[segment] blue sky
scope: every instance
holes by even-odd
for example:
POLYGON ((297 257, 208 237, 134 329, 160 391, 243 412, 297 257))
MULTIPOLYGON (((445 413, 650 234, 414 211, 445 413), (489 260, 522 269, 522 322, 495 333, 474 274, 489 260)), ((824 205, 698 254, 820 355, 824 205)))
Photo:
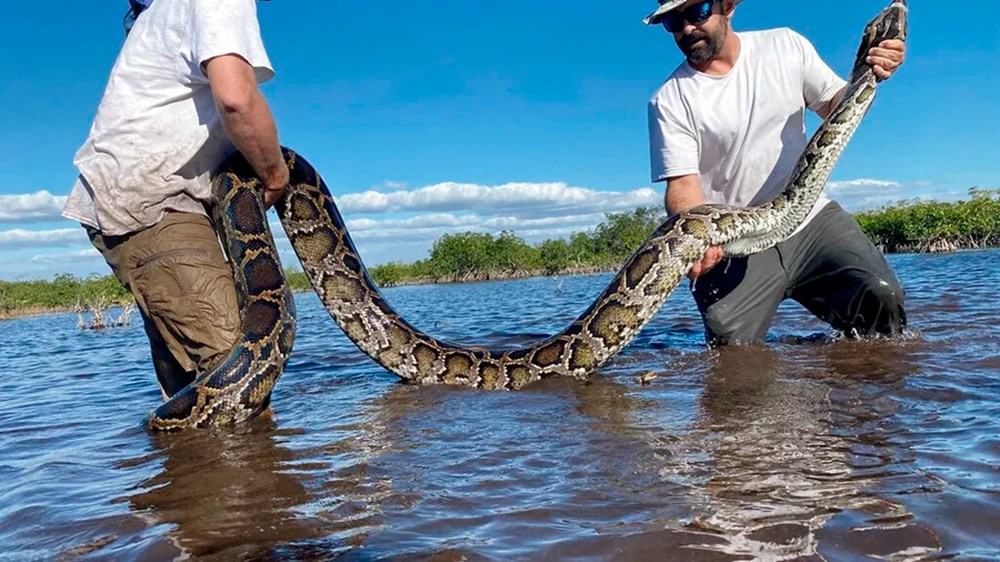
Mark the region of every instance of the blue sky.
MULTIPOLYGON (((339 200, 363 257, 369 264, 424 258, 432 242, 445 232, 512 230, 532 242, 590 228, 607 213, 662 201, 662 184, 650 184, 646 124, 646 101, 682 58, 663 29, 641 24, 655 0, 478 2, 451 0, 409 3, 347 2, 336 0, 276 0, 257 5, 264 41, 278 76, 262 88, 277 119, 281 141, 305 155, 320 171, 339 200)), ((11 2, 0 44, 6 77, 0 85, 0 279, 50 278, 58 272, 107 274, 107 265, 92 251, 81 228, 57 215, 76 175, 71 158, 84 139, 123 36, 121 22, 126 0, 11 2)), ((907 63, 881 90, 877 101, 832 175, 829 193, 852 211, 914 196, 950 200, 964 197, 970 186, 1000 187, 1000 31, 1000 6, 990 2, 953 5, 913 0, 907 63)), ((880 1, 806 3, 787 0, 749 0, 739 6, 733 23, 738 31, 788 26, 808 37, 831 67, 843 76, 849 71, 862 27, 884 4, 880 1)))

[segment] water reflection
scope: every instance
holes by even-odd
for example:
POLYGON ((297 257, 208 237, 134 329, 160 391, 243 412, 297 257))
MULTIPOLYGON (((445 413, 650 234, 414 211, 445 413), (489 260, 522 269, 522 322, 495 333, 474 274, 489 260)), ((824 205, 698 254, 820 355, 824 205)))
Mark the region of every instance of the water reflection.
POLYGON ((262 555, 278 544, 323 536, 323 529, 312 517, 304 516, 298 508, 308 503, 309 494, 296 467, 297 455, 279 443, 275 424, 269 420, 256 420, 238 432, 215 431, 193 432, 180 435, 154 435, 152 439, 162 463, 161 471, 142 484, 142 491, 128 498, 131 509, 152 525, 170 525, 166 538, 182 552, 193 556, 223 559, 250 558, 262 555))
MULTIPOLYGON (((708 459, 687 476, 701 481, 693 489, 697 514, 689 526, 726 538, 725 542, 690 546, 733 555, 787 559, 824 554, 819 541, 822 529, 838 514, 852 510, 873 514, 895 532, 911 518, 905 505, 878 491, 877 481, 887 478, 884 469, 899 463, 901 454, 889 436, 903 430, 892 418, 899 405, 885 391, 915 369, 902 354, 883 354, 863 376, 854 368, 867 343, 837 342, 827 345, 810 345, 790 353, 763 346, 742 346, 720 349, 709 362, 695 435, 708 459), (801 354, 813 355, 812 368, 804 369, 801 354), (876 467, 869 460, 880 459, 876 467)), ((924 527, 911 529, 908 542, 890 541, 883 544, 905 545, 909 553, 936 551, 941 545, 924 527)), ((895 546, 884 546, 869 555, 890 556, 895 546)), ((870 545, 854 544, 849 552, 865 551, 870 545)), ((874 522, 865 529, 869 535, 882 527, 874 522)))
POLYGON ((325 429, 326 434, 312 435, 301 429, 281 429, 272 419, 257 419, 236 430, 217 429, 173 435, 152 435, 155 454, 132 460, 124 465, 161 461, 161 471, 141 485, 141 491, 126 498, 133 512, 152 526, 169 526, 164 536, 181 553, 205 560, 262 559, 325 559, 358 547, 381 525, 382 502, 392 496, 391 480, 372 473, 371 462, 396 447, 396 438, 406 436, 391 425, 393 420, 406 415, 413 402, 391 398, 408 393, 401 387, 386 398, 373 400, 354 420, 325 429), (311 444, 295 450, 284 443, 301 439, 311 444), (326 442, 331 434, 340 438, 326 442))

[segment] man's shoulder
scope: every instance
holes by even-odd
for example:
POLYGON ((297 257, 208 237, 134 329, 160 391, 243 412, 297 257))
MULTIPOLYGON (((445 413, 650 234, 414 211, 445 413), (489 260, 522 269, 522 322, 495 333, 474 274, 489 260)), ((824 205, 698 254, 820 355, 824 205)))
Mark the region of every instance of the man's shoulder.
POLYGON ((780 27, 762 30, 742 31, 737 33, 743 43, 758 51, 766 51, 770 50, 784 52, 801 49, 802 45, 809 42, 805 37, 790 27, 780 27))
POLYGON ((693 77, 696 73, 686 61, 682 61, 668 77, 661 84, 653 94, 649 102, 651 104, 662 104, 667 98, 677 98, 681 96, 683 82, 693 77))
POLYGON ((784 39, 790 37, 801 37, 801 35, 793 29, 789 27, 777 27, 768 29, 737 31, 736 33, 742 38, 750 38, 762 40, 784 39))

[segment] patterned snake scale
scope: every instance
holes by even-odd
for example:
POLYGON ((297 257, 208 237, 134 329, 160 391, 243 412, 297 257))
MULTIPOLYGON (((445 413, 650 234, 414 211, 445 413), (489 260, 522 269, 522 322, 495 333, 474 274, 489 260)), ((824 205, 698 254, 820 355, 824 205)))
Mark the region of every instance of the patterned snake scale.
MULTIPOLYGON (((805 217, 825 185, 834 166, 873 101, 878 80, 864 59, 869 48, 885 39, 906 39, 906 1, 895 0, 866 26, 844 98, 814 134, 797 163, 786 189, 771 202, 747 209, 705 204, 669 218, 639 247, 595 301, 563 331, 530 347, 507 350, 455 346, 433 338, 412 326, 392 309, 368 274, 329 191, 317 172, 299 154, 283 149, 292 176, 290 187, 276 208, 285 231, 317 294, 334 320, 364 353, 407 382, 418 384, 452 384, 489 389, 519 389, 532 382, 550 376, 584 377, 600 369, 632 340, 711 245, 720 245, 727 257, 750 255, 767 249, 789 235, 805 217)), ((266 219, 258 177, 239 154, 229 158, 215 180, 216 222, 235 273, 244 336, 219 365, 201 376, 145 418, 146 428, 165 431, 238 422, 255 416, 267 408, 271 392, 291 353, 295 330, 294 305, 266 219)))

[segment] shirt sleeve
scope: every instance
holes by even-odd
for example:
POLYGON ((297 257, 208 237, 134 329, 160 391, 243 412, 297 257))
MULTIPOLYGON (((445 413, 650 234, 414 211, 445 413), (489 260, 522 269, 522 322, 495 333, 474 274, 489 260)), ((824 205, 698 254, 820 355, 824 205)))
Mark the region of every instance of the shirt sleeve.
POLYGON ((699 173, 699 147, 693 124, 682 109, 674 111, 658 94, 648 103, 648 119, 651 178, 653 182, 663 181, 672 177, 699 173))
POLYGON ((801 51, 802 59, 803 93, 805 105, 810 109, 814 111, 821 109, 846 85, 846 81, 839 77, 820 57, 814 46, 800 34, 790 31, 801 51))
POLYGON ((242 57, 254 68, 258 83, 266 82, 274 76, 274 72, 264 47, 257 17, 256 0, 194 0, 192 20, 194 39, 194 56, 200 68, 209 59, 223 55, 236 55, 242 57))

